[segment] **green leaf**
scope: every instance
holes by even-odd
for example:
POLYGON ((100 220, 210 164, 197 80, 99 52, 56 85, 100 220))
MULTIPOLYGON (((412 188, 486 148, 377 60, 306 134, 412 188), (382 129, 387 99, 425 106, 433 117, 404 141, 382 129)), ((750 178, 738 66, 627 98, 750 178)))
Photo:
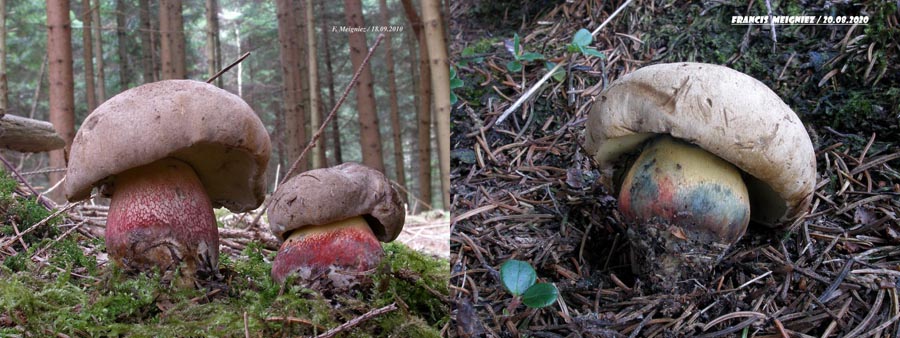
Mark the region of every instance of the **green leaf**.
POLYGON ((514 55, 518 61, 518 59, 520 54, 522 54, 522 49, 520 43, 520 39, 517 33, 515 33, 514 36, 514 55))
MULTIPOLYGON (((450 73, 450 78, 452 79, 456 79, 457 77, 457 73, 455 68, 454 67, 450 67, 449 69, 450 73)), ((452 81, 451 82, 452 84, 452 81)))
POLYGON ((573 44, 580 46, 586 46, 593 42, 593 38, 590 32, 586 29, 583 28, 577 31, 573 39, 573 44))
POLYGON ((508 291, 515 296, 521 295, 534 285, 536 278, 536 272, 529 263, 517 260, 509 260, 502 265, 500 269, 501 280, 508 291))
MULTIPOLYGON (((561 82, 565 79, 566 75, 566 71, 561 66, 560 69, 558 69, 551 75, 553 79, 557 81, 557 82, 561 82)), ((547 62, 546 61, 545 66, 549 72, 551 70, 557 65, 555 63, 551 62, 547 62)))
POLYGON ((462 50, 461 55, 463 57, 467 57, 471 56, 475 54, 475 51, 473 46, 470 46, 466 47, 462 50))
POLYGON ((527 306, 533 308, 542 308, 550 305, 556 301, 559 293, 557 288, 553 284, 547 283, 538 283, 527 289, 522 298, 522 302, 527 306))
POLYGON ((525 52, 520 58, 521 61, 533 61, 545 58, 542 54, 531 52, 525 52))
POLYGON ((457 78, 452 78, 450 81, 450 89, 454 89, 462 87, 464 83, 463 82, 463 81, 457 78))
POLYGON ((519 72, 522 68, 522 64, 518 61, 511 61, 506 64, 507 69, 512 72, 519 72))
POLYGON ((454 93, 451 90, 450 95, 450 101, 451 105, 455 105, 458 100, 458 96, 454 93))
POLYGON ((591 48, 584 48, 582 51, 585 55, 590 56, 598 57, 601 58, 605 58, 605 54, 595 49, 591 48))
POLYGON ((573 43, 574 44, 570 44, 566 45, 567 51, 571 53, 574 53, 579 51, 579 47, 581 46, 578 46, 573 43))

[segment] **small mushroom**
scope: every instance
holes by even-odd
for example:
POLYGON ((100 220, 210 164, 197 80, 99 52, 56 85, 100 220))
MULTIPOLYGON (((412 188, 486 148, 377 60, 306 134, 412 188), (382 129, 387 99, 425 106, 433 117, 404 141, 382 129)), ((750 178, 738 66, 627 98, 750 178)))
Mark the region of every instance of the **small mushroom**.
POLYGON ((703 279, 725 250, 742 236, 750 220, 771 227, 784 226, 807 210, 813 193, 816 175, 814 151, 808 134, 796 114, 770 89, 754 78, 726 67, 699 63, 675 63, 648 66, 620 78, 600 93, 587 121, 585 148, 594 157, 608 183, 619 183, 619 209, 627 225, 627 234, 631 242, 635 271, 649 280, 659 290, 675 290, 677 282, 692 278, 703 279), (635 161, 628 163, 626 155, 643 149, 635 161), (617 170, 626 172, 621 182, 613 182, 617 170))
POLYGON ((265 172, 271 147, 267 131, 253 110, 240 98, 210 84, 187 80, 167 80, 144 85, 122 92, 101 105, 86 118, 74 139, 64 188, 68 201, 87 199, 95 185, 111 199, 105 235, 107 249, 112 260, 129 270, 144 271, 156 267, 165 273, 185 263, 181 271, 189 283, 198 273, 217 274, 218 250, 218 232, 212 208, 224 206, 237 213, 259 207, 264 197, 265 187, 265 172))
POLYGON ((291 178, 277 189, 267 213, 270 227, 274 235, 284 241, 273 263, 272 277, 281 284, 290 274, 296 274, 301 281, 312 283, 324 279, 330 281, 334 287, 345 288, 357 284, 361 275, 375 268, 382 259, 383 251, 379 242, 392 242, 401 232, 405 219, 405 211, 398 193, 382 173, 357 163, 346 163, 333 167, 307 171, 291 178))

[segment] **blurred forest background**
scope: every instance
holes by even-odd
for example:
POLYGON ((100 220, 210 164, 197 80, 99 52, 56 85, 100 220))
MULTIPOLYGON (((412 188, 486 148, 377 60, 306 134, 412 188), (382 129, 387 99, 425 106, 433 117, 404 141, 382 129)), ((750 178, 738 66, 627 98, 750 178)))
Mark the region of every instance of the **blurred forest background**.
MULTIPOLYGON (((75 130, 92 109, 124 90, 161 79, 182 78, 204 81, 248 51, 250 56, 220 77, 213 83, 243 98, 259 115, 274 142, 268 177, 271 185, 285 174, 345 89, 381 29, 386 36, 371 60, 369 76, 362 74, 359 87, 353 90, 320 140, 300 165, 301 170, 353 161, 378 168, 409 193, 410 212, 446 208, 447 201, 442 199, 438 152, 432 105, 426 48, 417 34, 424 34, 417 2, 374 0, 359 1, 161 0, 73 0, 69 1, 6 1, 0 14, 5 21, 3 54, 7 84, 4 113, 53 122, 59 132, 59 121, 51 117, 52 67, 48 59, 48 26, 51 33, 66 16, 52 13, 69 13, 71 43, 51 44, 50 53, 70 53, 74 87, 58 90, 74 99, 72 109, 62 108, 75 130), (363 34, 351 34, 340 29, 349 26, 350 20, 358 20, 361 26, 378 28, 363 34), (309 48, 313 48, 318 62, 308 63, 309 48)), ((43 153, 29 154, 3 150, 2 154, 40 190, 50 189, 64 173, 64 164, 43 153)), ((75 131, 60 133, 70 143, 75 131)), ((58 204, 63 199, 51 193, 58 204)))

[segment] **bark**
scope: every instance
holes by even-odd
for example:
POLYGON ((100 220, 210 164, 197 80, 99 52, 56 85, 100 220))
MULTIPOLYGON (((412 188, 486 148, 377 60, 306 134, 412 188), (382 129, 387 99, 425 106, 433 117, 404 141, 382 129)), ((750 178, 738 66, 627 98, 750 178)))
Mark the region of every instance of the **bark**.
MULTIPOLYGON (((419 63, 417 57, 417 38, 414 31, 408 30, 404 33, 405 37, 406 49, 408 51, 406 63, 408 61, 410 84, 410 90, 419 91, 419 85, 418 69, 419 63)), ((420 98, 417 93, 412 95, 412 105, 409 110, 414 112, 414 116, 413 121, 417 124, 413 124, 413 128, 408 128, 408 132, 407 138, 413 140, 418 140, 418 130, 417 126, 418 110, 417 110, 420 105, 420 98)), ((409 169, 411 173, 418 173, 419 159, 418 148, 412 152, 409 169)), ((418 180, 413 177, 408 183, 408 192, 419 191, 418 180)), ((418 206, 416 202, 413 206, 418 206)))
MULTIPOLYGON (((301 72, 304 62, 299 48, 300 44, 298 30, 296 22, 297 18, 291 0, 276 0, 276 8, 278 27, 278 34, 280 46, 281 69, 283 85, 284 105, 284 116, 285 126, 284 131, 286 163, 292 163, 300 154, 304 146, 303 142, 306 138, 305 123, 305 112, 301 104, 302 92, 302 76, 301 72)), ((297 172, 303 172, 308 168, 305 161, 300 161, 297 172)))
MULTIPOLYGON (((370 64, 362 65, 363 61, 368 51, 365 34, 362 30, 349 33, 349 41, 351 62, 354 70, 362 68, 357 89, 357 110, 360 128, 360 140, 363 164, 381 172, 385 171, 383 160, 380 134, 373 87, 373 77, 370 64)), ((361 0, 344 0, 347 26, 353 28, 366 27, 362 13, 361 0)))
POLYGON ((431 164, 430 132, 431 128, 431 85, 430 72, 428 65, 429 56, 421 19, 412 4, 410 0, 402 0, 405 13, 418 39, 419 55, 419 71, 417 96, 419 100, 417 115, 418 123, 417 138, 419 161, 418 170, 420 200, 432 205, 431 164))
MULTIPOLYGON (((395 175, 397 184, 406 189, 405 170, 402 142, 402 133, 399 114, 398 97, 396 84, 392 42, 392 35, 388 29, 385 33, 385 60, 386 66, 390 105, 390 115, 393 144, 393 153, 395 165, 395 175)), ((390 26, 390 13, 389 13, 386 0, 379 0, 379 4, 381 17, 381 24, 384 28, 390 26)), ((401 191, 403 201, 407 200, 406 193, 401 191)))
POLYGON ((183 25, 182 0, 160 0, 159 17, 160 34, 162 35, 160 53, 162 68, 161 79, 182 79, 186 78, 185 55, 185 41, 183 25))
POLYGON ((150 10, 149 7, 149 0, 139 0, 140 34, 142 58, 143 78, 143 82, 147 83, 155 81, 154 70, 152 35, 150 10))
POLYGON ((0 118, 2 118, 6 113, 8 109, 8 86, 7 81, 6 58, 6 4, 5 0, 0 0, 0 118))
MULTIPOLYGON (((300 139, 301 149, 306 147, 307 143, 311 137, 315 127, 311 126, 311 112, 309 103, 311 99, 309 93, 310 83, 308 75, 308 55, 307 44, 305 41, 307 34, 305 14, 305 6, 307 1, 302 1, 294 0, 293 5, 294 17, 298 39, 297 50, 298 54, 300 83, 299 103, 304 113, 302 123, 306 138, 300 139)), ((303 160, 305 164, 309 165, 312 161, 312 154, 307 154, 303 160)))
POLYGON ((443 207, 449 211, 450 199, 449 193, 450 187, 449 173, 450 169, 449 157, 450 151, 449 147, 450 131, 450 111, 449 66, 447 49, 444 37, 444 26, 441 11, 440 0, 422 0, 422 17, 428 50, 435 110, 436 115, 437 135, 443 207))
MULTIPOLYGON (((317 50, 315 32, 315 20, 313 14, 313 1, 306 1, 305 11, 307 36, 309 99, 309 103, 311 134, 321 126, 321 121, 323 120, 320 101, 321 95, 319 90, 318 81, 317 50)), ((324 143, 325 139, 321 135, 311 150, 312 168, 321 168, 326 166, 324 143)))
MULTIPOLYGON (((334 85, 334 80, 331 53, 330 47, 329 30, 324 20, 322 20, 323 41, 325 52, 326 76, 328 84, 329 112, 336 104, 334 85)), ((339 120, 336 115, 332 122, 332 131, 331 135, 334 160, 334 166, 343 162, 341 150, 339 124, 339 120)))
MULTIPOLYGON (((214 75, 222 68, 222 64, 220 52, 219 23, 218 18, 218 0, 205 0, 206 10, 207 32, 206 36, 207 38, 206 53, 208 69, 208 77, 212 77, 214 75)), ((217 86, 222 87, 224 83, 221 76, 214 81, 217 86)))
MULTIPOLYGON (((72 61, 71 36, 71 26, 69 14, 69 0, 47 0, 47 23, 48 31, 47 48, 49 63, 48 79, 50 84, 49 93, 49 109, 50 121, 58 134, 62 137, 66 144, 65 150, 55 150, 50 152, 50 166, 54 168, 66 168, 65 154, 70 147, 75 134, 74 125, 74 101, 73 92, 74 87, 72 61)), ((50 175, 50 184, 55 184, 63 178, 65 172, 55 172, 50 175)), ((60 202, 62 198, 62 189, 57 189, 49 197, 60 202)))
POLYGON ((83 29, 82 33, 83 41, 83 51, 86 100, 88 113, 92 112, 97 106, 97 101, 96 97, 94 73, 92 51, 93 53, 91 34, 92 30, 91 7, 91 0, 83 0, 82 3, 83 16, 82 20, 83 24, 83 29))
POLYGON ((14 115, 4 115, 0 120, 0 147, 21 152, 43 152, 63 148, 66 144, 64 140, 59 136, 51 123, 27 118, 14 115))
POLYGON ((105 70, 102 45, 102 24, 100 16, 100 0, 94 0, 95 8, 91 8, 91 15, 94 27, 93 34, 93 39, 94 57, 96 60, 96 79, 97 101, 98 105, 105 101, 106 96, 105 83, 105 70))
POLYGON ((116 0, 116 18, 117 49, 119 61, 119 87, 119 91, 123 91, 129 88, 130 81, 132 76, 128 60, 126 29, 127 29, 125 15, 126 10, 124 0, 116 0))

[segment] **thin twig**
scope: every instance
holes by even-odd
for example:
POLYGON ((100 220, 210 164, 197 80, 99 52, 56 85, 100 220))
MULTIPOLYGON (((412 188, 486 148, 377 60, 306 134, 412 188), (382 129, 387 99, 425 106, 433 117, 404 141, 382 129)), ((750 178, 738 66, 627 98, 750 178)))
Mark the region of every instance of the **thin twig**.
POLYGON ((563 66, 567 62, 560 62, 548 72, 530 88, 505 111, 500 116, 495 124, 495 126, 503 122, 510 114, 516 110, 529 98, 536 92, 538 88, 544 84, 557 70, 563 66))
POLYGON ((628 0, 619 7, 599 26, 592 32, 592 36, 596 36, 603 27, 604 27, 626 7, 634 0, 628 0))
POLYGON ((281 182, 282 184, 288 180, 297 169, 300 162, 305 156, 306 154, 316 142, 326 127, 334 117, 338 109, 346 99, 350 92, 356 85, 359 77, 362 71, 366 66, 377 48, 384 38, 384 34, 382 32, 376 39, 362 63, 355 73, 349 84, 340 98, 329 114, 326 118, 298 157, 293 163, 288 171, 283 177, 281 182))
MULTIPOLYGON (((356 85, 359 77, 362 71, 369 61, 374 52, 384 38, 383 32, 376 39, 362 63, 355 73, 350 82, 345 89, 342 95, 318 129, 313 135, 307 145, 298 157, 292 164, 290 168, 281 180, 281 182, 275 186, 279 187, 290 178, 295 171, 306 154, 315 143, 323 132, 325 128, 332 120, 335 116, 339 107, 343 104, 350 92, 356 85)), ((252 223, 253 227, 257 225, 263 213, 259 213, 254 219, 252 223)), ((264 210, 268 210, 271 199, 267 199, 265 203, 264 210)))
POLYGON ((19 234, 15 236, 4 244, 0 249, 0 251, 4 250, 8 247, 14 242, 25 235, 33 231, 50 220, 56 217, 74 207, 84 202, 84 200, 78 202, 72 203, 58 210, 49 216, 45 218, 38 222, 19 234))
POLYGON ((335 336, 339 333, 359 324, 362 322, 385 313, 393 311, 397 309, 396 303, 391 303, 390 305, 370 311, 364 314, 338 326, 316 337, 319 338, 327 338, 335 336))
POLYGON ((219 71, 207 80, 206 79, 206 83, 211 83, 220 76, 241 62, 249 56, 252 53, 248 51, 242 55, 236 60, 226 67, 219 71))
POLYGON ((71 233, 75 231, 81 226, 87 222, 85 221, 81 221, 70 229, 68 230, 60 236, 55 239, 49 244, 46 246, 42 248, 37 252, 30 257, 33 257, 39 256, 42 254, 48 249, 70 234, 71 233))
MULTIPOLYGON (((529 98, 536 92, 539 87, 543 85, 559 68, 567 63, 564 61, 559 63, 552 69, 548 72, 537 82, 533 85, 511 106, 499 117, 494 125, 502 123, 508 116, 510 114, 516 110, 529 98)), ((629 0, 624 3, 615 11, 599 26, 592 32, 592 36, 596 36, 602 28, 603 28, 626 7, 634 0, 629 0)))

